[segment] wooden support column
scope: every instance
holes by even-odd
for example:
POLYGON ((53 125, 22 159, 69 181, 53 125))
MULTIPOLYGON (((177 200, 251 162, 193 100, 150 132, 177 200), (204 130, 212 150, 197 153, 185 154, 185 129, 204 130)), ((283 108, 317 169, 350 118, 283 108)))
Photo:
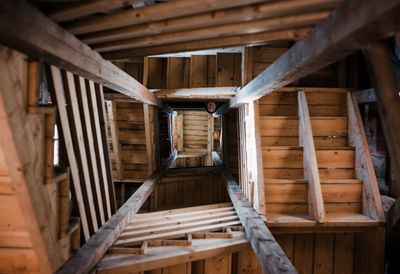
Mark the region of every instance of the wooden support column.
POLYGON ((319 174, 317 161, 311 124, 306 96, 304 91, 299 91, 298 94, 299 126, 299 143, 303 148, 303 158, 304 174, 305 178, 308 182, 308 210, 310 215, 318 222, 325 222, 325 212, 319 174))
POLYGON ((220 174, 226 185, 228 193, 237 213, 242 224, 245 228, 246 236, 250 242, 252 248, 257 256, 264 273, 297 273, 297 272, 288 258, 273 236, 261 217, 250 204, 241 191, 238 184, 234 179, 229 171, 224 167, 222 162, 217 153, 213 151, 213 161, 219 170, 220 174))
POLYGON ((391 190, 396 197, 400 197, 400 125, 399 121, 400 113, 400 97, 399 92, 400 90, 393 69, 389 53, 387 47, 384 43, 377 43, 368 45, 366 51, 365 51, 376 92, 377 105, 382 127, 388 148, 393 169, 395 184, 391 190))
POLYGON ((73 273, 78 274, 89 273, 102 258, 109 248, 115 241, 124 228, 139 210, 153 191, 156 185, 174 162, 176 158, 176 153, 174 153, 162 164, 161 168, 153 173, 126 202, 90 239, 79 249, 77 253, 68 260, 58 271, 59 274, 66 273, 73 273))
POLYGON ((257 174, 255 190, 255 197, 254 201, 255 209, 266 218, 264 186, 264 177, 263 160, 262 149, 260 129, 260 121, 259 104, 256 100, 253 104, 254 125, 255 135, 256 156, 257 170, 257 174))

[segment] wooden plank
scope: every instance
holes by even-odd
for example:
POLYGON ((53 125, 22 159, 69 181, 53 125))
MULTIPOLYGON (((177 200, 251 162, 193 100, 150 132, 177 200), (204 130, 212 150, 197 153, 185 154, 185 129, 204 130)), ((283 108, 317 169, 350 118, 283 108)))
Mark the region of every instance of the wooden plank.
POLYGON ((70 124, 66 108, 66 104, 65 93, 62 79, 61 72, 57 67, 51 66, 48 72, 49 85, 51 92, 53 92, 57 104, 61 122, 63 136, 67 152, 68 159, 71 170, 71 174, 72 180, 74 187, 74 193, 76 197, 78 206, 81 223, 82 223, 83 233, 85 240, 88 240, 90 236, 88 219, 85 207, 85 203, 84 198, 82 192, 78 170, 79 170, 77 160, 74 151, 74 147, 70 129, 70 124))
POLYGON ((241 86, 241 54, 233 53, 217 53, 217 66, 216 85, 217 87, 226 86, 241 86))
POLYGON ((122 179, 122 173, 121 152, 121 148, 119 140, 119 127, 116 120, 116 114, 117 110, 116 107, 116 103, 112 101, 108 101, 107 103, 108 113, 109 122, 111 134, 111 140, 113 147, 113 152, 114 158, 116 162, 117 177, 118 179, 122 179))
POLYGON ((70 258, 58 271, 57 273, 85 273, 90 272, 101 259, 126 225, 139 210, 154 189, 155 185, 159 182, 170 166, 172 165, 176 158, 176 154, 173 154, 164 162, 160 169, 154 172, 127 201, 99 230, 96 234, 95 234, 79 249, 77 253, 70 258))
MULTIPOLYGON (((110 167, 106 161, 105 156, 105 150, 103 144, 103 138, 106 138, 106 135, 102 133, 101 117, 103 113, 101 107, 99 109, 98 100, 95 95, 99 95, 103 92, 96 89, 96 85, 91 81, 85 81, 91 119, 92 131, 94 135, 94 143, 96 155, 96 160, 99 165, 100 169, 99 176, 100 174, 100 187, 102 196, 104 203, 104 210, 107 214, 105 215, 109 218, 112 214, 111 211, 110 198, 110 194, 112 190, 108 188, 108 184, 107 169, 110 170, 110 167)), ((103 103, 103 99, 101 102, 103 103)), ((102 105, 99 106, 102 107, 102 105)))
POLYGON ((208 56, 204 55, 193 55, 191 56, 190 65, 190 87, 192 88, 201 87, 205 87, 207 86, 208 74, 208 56))
POLYGON ((334 265, 334 272, 332 273, 339 274, 354 273, 353 270, 354 248, 355 241, 354 240, 354 233, 335 233, 335 242, 334 265))
POLYGON ((318 169, 317 159, 313 137, 313 131, 308 108, 307 100, 304 91, 299 91, 298 96, 299 122, 299 142, 300 146, 303 146, 303 163, 305 179, 308 181, 308 198, 309 214, 319 222, 324 222, 325 216, 324 202, 321 189, 320 177, 318 169))
POLYGON ((214 136, 214 120, 211 114, 209 114, 208 117, 208 125, 207 130, 208 134, 207 139, 207 149, 206 164, 207 166, 211 166, 213 165, 212 156, 212 151, 214 151, 214 144, 213 140, 214 136))
MULTIPOLYGON (((221 38, 206 39, 197 41, 164 45, 146 47, 135 49, 131 49, 105 53, 102 55, 109 60, 128 60, 140 56, 146 56, 166 53, 170 53, 208 49, 238 46, 265 43, 265 41, 272 42, 289 41, 298 40, 304 38, 310 30, 310 28, 301 28, 297 29, 283 30, 278 31, 266 32, 221 38)), ((211 84, 208 86, 215 86, 211 84)))
POLYGON ((263 157, 262 142, 261 138, 260 127, 260 123, 259 102, 257 101, 253 103, 254 128, 255 139, 256 155, 257 168, 256 166, 257 177, 256 175, 257 180, 254 188, 255 192, 254 207, 261 215, 265 215, 265 205, 264 182, 264 178, 263 157))
POLYGON ((191 88, 169 89, 162 89, 154 91, 158 99, 177 100, 190 99, 191 101, 198 100, 226 100, 231 98, 235 95, 238 88, 236 87, 214 87, 208 88, 201 87, 203 88, 191 88))
MULTIPOLYGON (((206 2, 199 2, 195 0, 187 0, 189 1, 174 3, 167 3, 160 5, 155 5, 151 7, 147 7, 146 9, 135 9, 126 11, 118 12, 108 16, 99 18, 90 18, 69 24, 67 29, 74 34, 79 34, 98 31, 131 25, 146 23, 154 21, 168 19, 177 17, 193 15, 193 14, 216 10, 226 8, 241 6, 244 3, 239 0, 223 1, 214 0, 206 2)), ((260 0, 249 0, 246 4, 261 2, 260 0)))
POLYGON ((357 102, 360 104, 371 103, 375 103, 376 101, 376 92, 374 88, 369 88, 371 89, 360 90, 353 92, 353 93, 357 99, 357 102))
POLYGON ((300 273, 313 273, 313 234, 294 234, 294 252, 293 259, 296 270, 300 273))
POLYGON ((182 57, 170 57, 168 58, 167 67, 167 88, 188 88, 190 79, 189 80, 190 66, 190 58, 182 57))
POLYGON ((342 1, 332 0, 322 0, 316 1, 304 0, 300 1, 293 0, 282 2, 269 2, 251 5, 247 5, 232 9, 228 12, 221 10, 177 18, 172 18, 168 20, 155 21, 150 23, 131 26, 125 26, 120 28, 81 35, 79 36, 86 44, 92 44, 141 37, 163 33, 168 33, 202 28, 203 29, 218 26, 238 23, 252 21, 256 18, 259 19, 276 18, 278 16, 285 16, 295 14, 302 12, 311 12, 324 10, 328 10, 338 5, 342 1))
POLYGON ((107 0, 98 0, 94 1, 79 3, 73 3, 61 9, 54 11, 49 14, 49 17, 58 22, 70 21, 79 18, 98 13, 103 13, 112 10, 120 8, 126 6, 133 5, 144 1, 141 0, 127 0, 129 1, 121 0, 113 1, 111 2, 107 0))
MULTIPOLYGON (((72 141, 73 139, 74 147, 78 150, 75 154, 78 162, 81 186, 86 200, 86 206, 88 209, 88 215, 91 220, 91 232, 92 234, 98 230, 99 225, 104 224, 104 214, 102 206, 102 199, 98 182, 92 181, 92 177, 89 173, 89 166, 85 143, 83 128, 76 90, 74 75, 69 72, 62 71, 62 73, 65 91, 65 95, 67 106, 67 111, 71 125, 72 141)), ((58 93, 57 96, 63 96, 58 93)), ((79 86, 82 84, 78 82, 79 86)), ((82 85, 84 85, 83 81, 82 85)))
POLYGON ((356 178, 363 181, 363 213, 379 221, 385 220, 382 204, 375 173, 370 154, 361 117, 356 98, 348 93, 347 101, 349 125, 349 143, 355 147, 356 178))
POLYGON ((237 238, 227 239, 220 243, 216 244, 196 245, 191 246, 190 249, 181 249, 171 252, 163 252, 155 256, 144 256, 135 260, 128 258, 115 258, 115 260, 103 260, 99 265, 97 269, 99 273, 115 273, 116 270, 119 273, 131 273, 133 269, 140 271, 144 271, 159 268, 167 267, 173 265, 196 261, 197 261, 216 256, 226 255, 248 249, 249 245, 247 240, 241 237, 237 238))
POLYGON ((333 261, 334 257, 334 235, 330 234, 316 233, 314 236, 314 263, 313 270, 315 274, 333 273, 334 263, 333 261))
POLYGON ((366 3, 361 0, 348 2, 337 8, 336 12, 332 13, 329 17, 315 27, 314 31, 305 39, 295 45, 265 70, 243 88, 230 102, 231 107, 257 99, 268 93, 270 93, 318 70, 346 56, 367 44, 369 41, 378 40, 397 30, 399 25, 397 15, 400 9, 400 1, 391 1, 390 5, 382 6, 380 0, 373 0, 366 3), (376 24, 386 27, 379 28, 375 28, 376 24))
POLYGON ((153 161, 152 163, 153 155, 153 148, 152 133, 150 121, 151 117, 150 116, 149 105, 145 103, 143 105, 144 118, 145 132, 146 145, 147 163, 148 176, 152 175, 151 174, 154 170, 153 161))
POLYGON ((204 274, 211 274, 215 273, 226 274, 230 274, 231 272, 232 255, 230 254, 228 255, 222 255, 214 257, 207 259, 205 259, 204 264, 204 274))
POLYGON ((324 19, 329 15, 330 11, 321 11, 312 13, 284 16, 282 19, 281 17, 247 22, 224 25, 214 27, 211 33, 208 28, 203 28, 191 30, 186 30, 170 33, 162 33, 154 35, 120 40, 95 44, 91 45, 95 50, 102 53, 107 52, 112 52, 149 46, 155 46, 176 43, 181 43, 213 38, 230 37, 230 36, 247 34, 250 30, 254 32, 276 31, 277 30, 307 27, 314 25, 324 19))
POLYGON ((160 104, 156 97, 137 81, 121 70, 110 62, 106 61, 96 52, 91 49, 67 31, 26 2, 1 2, 0 9, 1 19, 0 38, 1 42, 8 46, 18 49, 27 54, 31 57, 44 60, 49 63, 58 67, 101 84, 109 88, 141 101, 156 105, 160 104))
POLYGON ((244 197, 237 183, 227 169, 223 167, 222 162, 216 152, 213 152, 213 159, 214 163, 220 171, 221 176, 225 182, 227 190, 237 213, 242 223, 246 230, 246 236, 249 240, 252 247, 258 258, 264 273, 297 273, 292 264, 286 256, 263 221, 261 217, 244 197))

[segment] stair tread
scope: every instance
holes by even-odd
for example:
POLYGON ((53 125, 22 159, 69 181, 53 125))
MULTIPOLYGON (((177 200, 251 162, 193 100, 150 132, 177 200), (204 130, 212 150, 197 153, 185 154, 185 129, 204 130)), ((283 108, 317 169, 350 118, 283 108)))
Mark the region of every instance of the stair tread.
POLYGON ((285 116, 279 115, 275 116, 271 115, 264 115, 259 117, 262 119, 289 119, 298 120, 300 119, 296 116, 285 116))
POLYGON ((266 178, 265 180, 264 178, 264 185, 265 183, 270 184, 292 184, 290 183, 297 184, 307 184, 308 182, 307 180, 303 179, 270 179, 266 178))
POLYGON ((355 148, 354 147, 348 146, 344 146, 340 147, 318 147, 315 149, 316 151, 331 150, 353 150, 354 152, 355 148))
POLYGON ((362 181, 357 179, 321 179, 320 182, 326 184, 362 184, 362 181))
POLYGON ((274 150, 303 150, 303 147, 297 146, 263 146, 263 149, 274 150))
POLYGON ((329 120, 338 119, 347 120, 347 117, 345 116, 310 116, 310 119, 313 120, 329 120))

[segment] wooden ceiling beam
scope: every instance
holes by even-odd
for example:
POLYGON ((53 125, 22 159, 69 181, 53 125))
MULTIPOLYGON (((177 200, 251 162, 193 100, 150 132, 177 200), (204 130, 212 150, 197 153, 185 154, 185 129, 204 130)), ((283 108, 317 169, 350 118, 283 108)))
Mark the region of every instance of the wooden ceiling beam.
POLYGON ((230 106, 234 107, 247 102, 256 100, 267 94, 272 92, 316 71, 347 56, 356 50, 364 47, 369 42, 381 39, 400 28, 400 18, 398 15, 400 11, 400 0, 396 0, 388 1, 384 6, 380 0, 354 0, 346 2, 341 6, 325 20, 315 27, 313 31, 303 40, 297 43, 254 79, 238 92, 235 98, 231 99, 230 106))
POLYGON ((0 1, 0 42, 10 47, 21 51, 30 57, 44 60, 48 63, 70 72, 88 79, 143 102, 155 105, 160 105, 159 100, 145 87, 133 78, 110 62, 105 60, 96 52, 92 50, 85 44, 27 3, 23 1, 0 1))
POLYGON ((174 162, 177 156, 176 152, 166 159, 160 168, 153 173, 150 177, 146 179, 136 192, 131 196, 117 212, 79 249, 77 253, 70 258, 57 272, 58 274, 77 273, 90 273, 95 266, 102 258, 107 251, 113 244, 123 230, 126 225, 130 222, 132 218, 139 210, 153 191, 156 185, 174 162))
POLYGON ((228 100, 233 97, 236 93, 238 87, 211 87, 207 88, 193 88, 171 89, 165 89, 153 90, 157 98, 165 100, 180 100, 184 99, 193 100, 228 100))
POLYGON ((54 11, 49 14, 49 17, 58 22, 70 21, 79 18, 87 16, 92 14, 110 11, 126 6, 134 4, 143 3, 146 1, 144 0, 97 0, 93 1, 81 1, 75 2, 67 7, 54 11))
POLYGON ((239 186, 229 171, 224 167, 222 162, 217 153, 213 151, 212 155, 213 161, 215 165, 219 170, 222 179, 225 183, 230 198, 242 224, 245 228, 247 238, 250 242, 250 244, 258 259, 261 267, 264 273, 297 273, 297 272, 291 262, 275 239, 263 220, 244 195, 239 186))
POLYGON ((332 9, 338 6, 344 0, 289 0, 285 1, 269 2, 245 6, 226 10, 222 10, 166 20, 157 21, 138 25, 122 27, 117 29, 107 30, 78 36, 82 41, 90 45, 114 41, 162 34, 174 32, 184 31, 202 28, 203 29, 223 25, 246 22, 256 20, 273 18, 281 16, 286 16, 298 14, 310 13, 332 9))
POLYGON ((97 16, 97 17, 80 20, 66 25, 67 29, 71 31, 74 34, 80 34, 93 32, 132 25, 142 24, 144 23, 168 19, 185 16, 222 9, 248 5, 265 1, 265 0, 194 0, 187 0, 183 1, 173 1, 157 5, 155 5, 142 9, 124 11, 104 16, 97 16))
POLYGON ((267 44, 268 43, 284 41, 293 41, 303 39, 311 29, 306 27, 297 29, 267 32, 220 38, 209 39, 182 43, 178 43, 166 45, 145 47, 136 49, 132 49, 103 53, 102 56, 107 59, 111 60, 120 61, 128 60, 131 58, 169 53, 192 51, 205 49, 209 49, 247 45, 267 44))
POLYGON ((327 11, 313 13, 300 15, 295 15, 254 21, 217 26, 212 28, 212 31, 208 28, 177 32, 137 38, 96 44, 92 45, 92 48, 101 53, 104 52, 114 51, 152 46, 162 45, 176 43, 181 43, 205 39, 229 37, 235 35, 243 35, 249 33, 255 33, 291 29, 303 27, 311 27, 327 17, 331 12, 327 11))

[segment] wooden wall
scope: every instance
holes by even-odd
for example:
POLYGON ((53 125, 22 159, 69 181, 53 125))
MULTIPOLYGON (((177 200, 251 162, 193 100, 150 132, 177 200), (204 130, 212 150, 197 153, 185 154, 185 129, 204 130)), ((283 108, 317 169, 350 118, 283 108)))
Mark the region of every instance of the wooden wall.
MULTIPOLYGON (((308 87, 343 87, 345 86, 347 67, 345 63, 341 62, 339 63, 335 63, 324 68, 301 79, 300 79, 289 86, 308 87)), ((253 63, 250 69, 251 70, 250 75, 254 78, 265 69, 270 65, 290 48, 290 45, 287 43, 277 43, 272 45, 264 46, 257 46, 252 48, 251 59, 253 63)))
POLYGON ((324 274, 342 274, 383 273, 383 261, 384 247, 381 242, 384 241, 384 231, 381 227, 374 230, 366 232, 346 232, 324 233, 281 234, 277 234, 274 236, 294 265, 299 274, 315 274, 319 273, 324 274))
POLYGON ((39 99, 39 88, 41 67, 38 63, 29 61, 27 57, 15 51, 0 46, 0 60, 1 80, 2 84, 0 88, 0 123, 1 127, 0 140, 0 273, 52 273, 64 262, 69 258, 71 250, 80 247, 80 236, 79 221, 75 218, 70 218, 70 201, 69 196, 70 174, 68 168, 55 169, 53 165, 53 147, 54 127, 56 120, 56 108, 50 105, 44 106, 38 105, 39 99))

